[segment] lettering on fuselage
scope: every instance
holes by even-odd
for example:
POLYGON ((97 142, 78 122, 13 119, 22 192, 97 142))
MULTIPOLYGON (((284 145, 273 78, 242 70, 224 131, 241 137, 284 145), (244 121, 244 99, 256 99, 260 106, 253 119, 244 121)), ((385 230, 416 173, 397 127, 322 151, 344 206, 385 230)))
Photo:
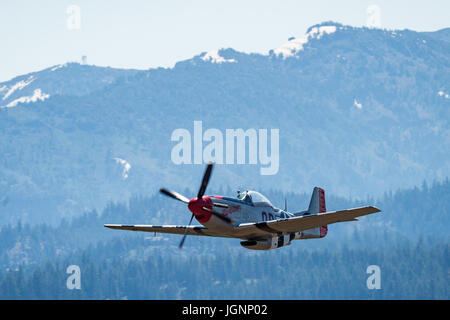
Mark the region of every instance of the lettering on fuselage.
POLYGON ((262 211, 261 213, 262 221, 269 221, 274 220, 274 215, 271 213, 269 212, 268 214, 266 211, 262 211))

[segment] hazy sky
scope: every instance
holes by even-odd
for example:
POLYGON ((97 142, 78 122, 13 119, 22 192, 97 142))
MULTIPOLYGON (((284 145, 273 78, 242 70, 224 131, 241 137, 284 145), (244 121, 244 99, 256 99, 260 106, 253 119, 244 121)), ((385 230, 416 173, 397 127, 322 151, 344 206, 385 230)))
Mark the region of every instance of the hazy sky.
POLYGON ((70 61, 81 61, 81 56, 86 55, 88 64, 113 67, 147 69, 151 67, 173 66, 175 62, 189 58, 202 52, 224 47, 231 47, 239 51, 264 53, 283 44, 291 36, 302 36, 310 25, 330 20, 353 26, 363 26, 369 21, 376 21, 383 28, 431 31, 449 27, 450 0, 406 1, 400 0, 380 1, 351 0, 341 1, 324 1, 312 0, 306 1, 258 0, 196 1, 182 0, 178 1, 134 0, 120 1, 102 0, 70 1, 57 0, 47 1, 18 1, 0 0, 1 60, 0 81, 8 80, 12 77, 70 61))

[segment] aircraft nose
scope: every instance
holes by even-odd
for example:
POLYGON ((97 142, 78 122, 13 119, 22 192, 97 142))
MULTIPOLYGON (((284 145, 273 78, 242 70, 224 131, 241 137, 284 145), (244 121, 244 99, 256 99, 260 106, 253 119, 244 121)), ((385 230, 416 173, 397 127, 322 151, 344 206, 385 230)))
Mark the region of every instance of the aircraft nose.
POLYGON ((188 206, 189 210, 193 213, 195 217, 200 223, 204 223, 208 222, 211 217, 211 213, 203 209, 203 207, 205 207, 212 210, 213 207, 211 198, 208 196, 203 196, 203 197, 199 199, 196 197, 190 200, 188 204, 188 206))

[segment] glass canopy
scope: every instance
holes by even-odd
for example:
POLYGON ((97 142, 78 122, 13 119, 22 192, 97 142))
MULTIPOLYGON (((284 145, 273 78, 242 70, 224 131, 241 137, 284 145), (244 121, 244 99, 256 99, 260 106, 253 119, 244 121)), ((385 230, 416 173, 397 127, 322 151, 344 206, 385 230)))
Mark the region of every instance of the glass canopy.
POLYGON ((270 201, 264 196, 260 193, 255 191, 245 191, 247 192, 242 192, 238 194, 238 198, 242 200, 260 204, 262 203, 272 205, 270 201))

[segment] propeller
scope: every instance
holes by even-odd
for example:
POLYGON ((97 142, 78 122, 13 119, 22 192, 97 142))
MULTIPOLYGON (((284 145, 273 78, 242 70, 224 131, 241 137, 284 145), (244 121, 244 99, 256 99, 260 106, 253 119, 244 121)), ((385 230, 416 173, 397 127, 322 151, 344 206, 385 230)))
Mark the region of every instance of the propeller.
POLYGON ((194 214, 192 214, 187 228, 186 227, 185 233, 184 233, 180 243, 179 246, 180 250, 181 249, 183 245, 189 229, 188 227, 190 226, 192 221, 194 217, 194 214))
MULTIPOLYGON (((201 201, 208 185, 211 175, 213 167, 213 162, 209 162, 204 173, 200 187, 196 199, 189 200, 188 198, 174 191, 163 188, 159 189, 161 193, 174 199, 178 200, 187 204, 195 203, 196 201, 201 201)), ((234 223, 230 218, 219 213, 214 210, 204 206, 201 207, 201 208, 215 216, 221 220, 227 223, 232 225, 234 223)), ((179 248, 182 248, 190 226, 194 217, 194 212, 191 217, 188 225, 183 236, 179 245, 179 248)), ((215 207, 224 208, 228 208, 228 205, 220 203, 211 203, 215 207)), ((202 203, 204 202, 196 202, 198 203, 202 203)))
POLYGON ((207 185, 208 185, 213 167, 213 163, 211 162, 209 162, 204 174, 200 188, 198 192, 197 198, 199 199, 202 198, 206 190, 207 185))
POLYGON ((162 188, 160 190, 161 194, 162 193, 177 200, 181 201, 185 203, 189 203, 189 199, 186 197, 176 192, 172 191, 162 188))
POLYGON ((226 204, 220 203, 215 202, 217 203, 213 203, 213 207, 214 206, 222 208, 228 208, 230 207, 226 204))
POLYGON ((233 222, 230 218, 219 213, 206 207, 202 207, 202 209, 209 212, 217 217, 222 220, 230 224, 234 223, 233 222))

